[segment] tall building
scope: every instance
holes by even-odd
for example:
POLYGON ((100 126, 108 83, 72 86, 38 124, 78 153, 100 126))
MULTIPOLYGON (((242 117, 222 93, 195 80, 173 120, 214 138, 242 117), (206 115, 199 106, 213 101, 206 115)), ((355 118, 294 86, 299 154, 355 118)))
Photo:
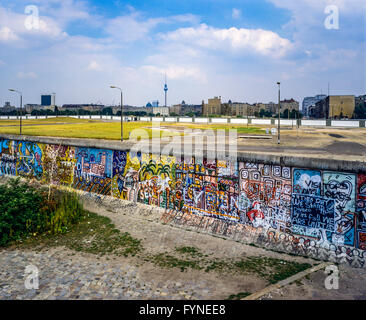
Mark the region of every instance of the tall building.
POLYGON ((165 75, 165 83, 164 87, 165 99, 165 107, 167 107, 167 95, 168 89, 167 82, 166 73, 165 75))
POLYGON ((252 110, 253 112, 252 107, 251 105, 247 103, 233 102, 231 106, 231 115, 234 116, 239 116, 244 117, 251 116, 252 110))
POLYGON ((324 99, 328 96, 326 95, 317 95, 313 97, 308 97, 304 98, 302 105, 302 110, 303 114, 307 116, 308 114, 308 108, 311 106, 315 106, 315 104, 324 99))
POLYGON ((219 97, 215 97, 212 99, 208 99, 208 104, 203 103, 203 114, 204 116, 215 115, 221 115, 222 113, 222 107, 221 100, 221 96, 219 97))
POLYGON ((352 118, 354 114, 355 108, 355 95, 338 95, 336 96, 328 96, 324 99, 316 103, 315 106, 310 106, 308 112, 310 117, 315 118, 337 119, 348 118, 352 118))
POLYGON ((42 95, 41 98, 41 105, 44 106, 51 106, 52 104, 52 95, 42 95))

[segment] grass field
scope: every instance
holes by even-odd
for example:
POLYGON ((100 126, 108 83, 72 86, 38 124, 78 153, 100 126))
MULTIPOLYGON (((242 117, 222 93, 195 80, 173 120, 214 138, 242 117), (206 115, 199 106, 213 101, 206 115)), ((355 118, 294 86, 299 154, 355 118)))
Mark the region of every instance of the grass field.
MULTIPOLYGON (((90 120, 70 118, 59 118, 28 120, 23 120, 22 135, 41 136, 48 136, 74 138, 82 138, 99 139, 120 140, 120 122, 108 122, 96 120, 90 120)), ((244 127, 228 125, 211 125, 169 124, 160 124, 165 129, 160 131, 151 129, 152 122, 126 122, 124 125, 124 139, 128 139, 132 131, 138 129, 144 129, 149 138, 167 137, 179 135, 183 134, 182 130, 178 131, 174 129, 185 127, 183 128, 206 130, 210 129, 214 130, 223 129, 227 130, 232 129, 238 129, 238 133, 246 133, 253 134, 264 133, 264 130, 254 127, 244 127), (171 131, 167 130, 171 127, 171 131)), ((0 133, 15 134, 19 134, 19 120, 0 120, 0 133)))

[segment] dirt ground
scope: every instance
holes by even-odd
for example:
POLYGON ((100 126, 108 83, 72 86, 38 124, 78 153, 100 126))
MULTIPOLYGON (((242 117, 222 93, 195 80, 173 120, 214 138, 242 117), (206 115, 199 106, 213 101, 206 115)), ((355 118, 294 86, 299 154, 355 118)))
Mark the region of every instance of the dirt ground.
MULTIPOLYGON (((97 205, 91 201, 84 201, 84 206, 88 210, 110 218, 117 228, 124 232, 128 231, 132 236, 142 240, 142 244, 148 253, 155 254, 161 252, 172 253, 176 247, 184 246, 197 248, 203 255, 207 255, 212 259, 234 259, 250 257, 269 257, 282 260, 303 263, 315 264, 320 262, 311 259, 278 253, 232 241, 163 224, 159 220, 162 213, 161 209, 110 198, 105 198, 102 205, 97 205)), ((175 269, 158 268, 150 263, 140 264, 139 260, 134 260, 138 265, 142 275, 162 282, 166 281, 181 282, 203 282, 212 284, 210 291, 207 295, 206 299, 224 299, 233 294, 244 292, 254 293, 266 287, 268 283, 262 278, 254 274, 246 275, 209 273, 191 269, 186 272, 180 272, 175 269)))
POLYGON ((366 300, 366 274, 365 269, 358 269, 352 268, 342 265, 339 266, 339 272, 338 289, 326 289, 325 284, 325 279, 328 275, 322 270, 314 273, 309 276, 302 279, 301 280, 274 291, 260 298, 260 300, 341 300, 366 300))
MULTIPOLYGON (((87 209, 92 210, 111 219, 120 230, 128 230, 132 236, 143 239, 143 245, 151 252, 171 251, 175 246, 195 246, 203 253, 218 259, 224 258, 231 259, 262 256, 303 263, 317 264, 320 262, 307 258, 287 255, 254 247, 233 241, 219 238, 162 224, 158 220, 161 213, 160 209, 113 199, 109 202, 104 201, 102 206, 97 206, 89 201, 85 204, 87 209)), ((339 290, 327 290, 324 284, 327 274, 322 270, 260 298, 262 299, 310 300, 315 299, 366 299, 366 269, 357 269, 346 266, 339 265, 340 277, 339 290)), ((182 282, 203 281, 214 284, 212 291, 207 298, 212 299, 222 299, 229 295, 244 292, 254 293, 268 286, 262 279, 254 275, 242 276, 231 274, 220 275, 212 273, 208 274, 193 270, 186 273, 179 273, 166 269, 160 270, 148 264, 140 267, 144 274, 146 271, 150 278, 158 277, 160 281, 170 280, 182 282)))
MULTIPOLYGON (((299 128, 287 126, 281 128, 280 145, 278 145, 277 136, 267 135, 262 139, 254 138, 255 134, 240 134, 239 132, 235 141, 227 139, 227 145, 236 143, 239 152, 251 152, 271 154, 292 155, 296 155, 306 157, 329 158, 343 160, 347 160, 364 161, 366 153, 366 128, 313 128, 301 127, 299 128)), ((165 129, 169 128, 180 132, 184 131, 185 126, 179 125, 161 126, 165 129)), ((255 126, 264 129, 272 127, 270 126, 255 126)), ((227 127, 234 128, 240 128, 240 126, 231 125, 227 127)))

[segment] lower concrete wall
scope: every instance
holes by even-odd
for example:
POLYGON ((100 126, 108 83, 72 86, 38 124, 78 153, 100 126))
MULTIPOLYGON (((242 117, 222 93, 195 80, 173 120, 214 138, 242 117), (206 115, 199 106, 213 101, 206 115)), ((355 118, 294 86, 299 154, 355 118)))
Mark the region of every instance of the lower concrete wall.
POLYGON ((30 141, 28 136, 27 141, 0 139, 0 174, 35 179, 43 183, 68 186, 88 193, 128 200, 159 207, 166 210, 164 217, 166 221, 220 235, 245 242, 254 243, 276 250, 309 256, 315 258, 340 262, 347 262, 355 266, 365 266, 366 252, 366 174, 357 172, 342 172, 312 168, 306 168, 273 163, 269 164, 259 161, 206 160, 201 161, 192 157, 188 160, 175 156, 143 153, 134 154, 129 151, 43 143, 30 141))

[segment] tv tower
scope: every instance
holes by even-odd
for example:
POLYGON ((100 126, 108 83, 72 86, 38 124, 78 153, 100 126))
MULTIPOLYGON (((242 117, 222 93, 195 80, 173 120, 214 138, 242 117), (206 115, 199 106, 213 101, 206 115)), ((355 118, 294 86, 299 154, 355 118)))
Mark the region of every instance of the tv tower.
POLYGON ((165 83, 164 87, 165 97, 165 107, 167 107, 167 91, 168 93, 167 79, 166 72, 165 74, 165 83))

